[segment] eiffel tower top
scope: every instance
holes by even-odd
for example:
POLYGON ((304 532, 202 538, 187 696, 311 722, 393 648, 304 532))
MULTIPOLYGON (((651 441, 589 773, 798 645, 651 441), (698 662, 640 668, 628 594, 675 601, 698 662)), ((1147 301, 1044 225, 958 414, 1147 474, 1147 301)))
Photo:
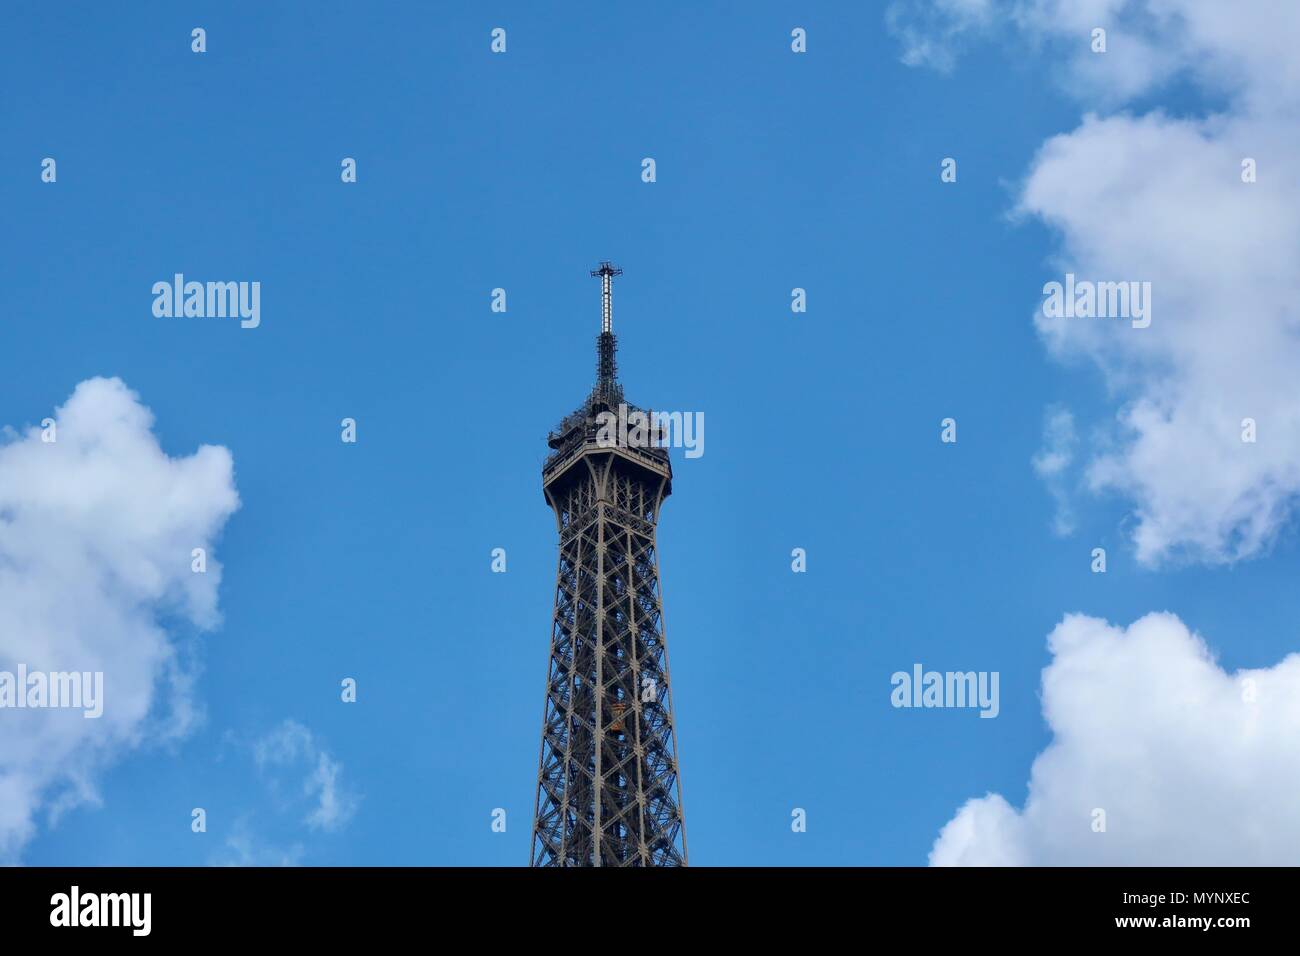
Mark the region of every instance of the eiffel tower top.
MULTIPOLYGON (((547 477, 562 460, 568 460, 580 448, 592 442, 598 431, 602 413, 626 415, 636 412, 645 414, 644 410, 626 401, 622 385, 617 381, 616 338, 612 329, 612 277, 622 275, 623 270, 606 260, 589 274, 602 280, 602 329, 597 338, 597 374, 595 384, 581 405, 565 417, 548 435, 547 443, 551 451, 543 465, 543 475, 547 477)), ((655 467, 670 467, 666 448, 650 447, 629 452, 636 457, 649 460, 655 467)))

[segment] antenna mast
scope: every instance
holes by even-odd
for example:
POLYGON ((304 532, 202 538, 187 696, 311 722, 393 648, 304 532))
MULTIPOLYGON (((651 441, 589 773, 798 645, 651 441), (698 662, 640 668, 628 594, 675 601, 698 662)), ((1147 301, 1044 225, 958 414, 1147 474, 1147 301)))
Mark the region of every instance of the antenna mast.
POLYGON ((601 262, 598 268, 590 272, 591 276, 602 278, 602 331, 598 341, 598 370, 597 393, 606 396, 613 396, 616 389, 615 340, 612 330, 612 277, 623 275, 623 270, 606 260, 601 262))
POLYGON ((612 277, 622 275, 624 271, 608 261, 602 261, 598 269, 590 271, 591 276, 602 278, 602 334, 612 334, 612 277))

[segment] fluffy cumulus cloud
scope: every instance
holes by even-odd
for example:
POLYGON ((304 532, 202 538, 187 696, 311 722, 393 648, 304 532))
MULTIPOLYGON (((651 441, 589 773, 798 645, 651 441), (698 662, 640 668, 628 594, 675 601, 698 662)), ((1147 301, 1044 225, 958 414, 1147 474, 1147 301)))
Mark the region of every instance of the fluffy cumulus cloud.
POLYGON ((1254 556, 1267 547, 1290 517, 1300 490, 1300 393, 1291 386, 1300 370, 1300 259, 1300 184, 1287 165, 1300 159, 1300 127, 1252 118, 1188 121, 1158 115, 1086 119, 1080 128, 1043 146, 1024 190, 1021 207, 1058 227, 1065 242, 1057 265, 1087 279, 1151 282, 1151 325, 1141 329, 1114 320, 1037 317, 1040 330, 1055 354, 1086 356, 1101 367, 1122 399, 1114 441, 1090 460, 1083 480, 1092 490, 1128 495, 1137 507, 1135 542, 1139 559, 1150 565, 1179 554, 1214 563, 1254 556), (1241 158, 1254 157, 1266 173, 1257 184, 1241 183, 1241 158), (1246 418, 1254 421, 1255 442, 1242 441, 1246 418))
POLYGON ((0 672, 103 672, 102 716, 89 720, 77 709, 0 709, 0 862, 14 862, 42 820, 77 804, 96 801, 96 776, 129 749, 184 735, 197 717, 179 627, 192 631, 216 626, 220 565, 212 556, 214 540, 239 504, 228 450, 206 445, 186 457, 169 457, 152 434, 153 415, 120 380, 98 378, 82 382, 54 416, 54 429, 5 430, 0 449, 0 672), (191 571, 191 553, 197 547, 208 553, 206 574, 191 571))
MULTIPOLYGON (((1093 108, 1076 129, 1046 141, 1030 164, 1017 209, 1054 227, 1060 239, 1049 278, 1151 282, 1151 326, 1134 329, 1128 321, 1036 317, 1040 332, 1054 355, 1091 362, 1103 372, 1115 402, 1115 419, 1079 458, 1077 483, 1093 492, 1119 494, 1133 505, 1135 545, 1139 561, 1152 566, 1172 559, 1224 564, 1264 552, 1293 519, 1300 493, 1300 331, 1300 227, 1300 58, 1294 56, 1294 38, 1300 35, 1300 3, 1229 4, 1203 0, 1005 0, 976 15, 959 11, 940 29, 905 45, 905 56, 920 63, 943 58, 916 54, 917 42, 937 43, 950 51, 954 38, 1000 29, 1044 47, 1069 88, 1093 108), (1202 89, 1215 106, 1198 115, 1120 112, 1126 101, 1182 80, 1202 89), (1107 29, 1107 53, 1091 53, 1088 37, 1095 26, 1107 29), (1257 182, 1242 182, 1242 162, 1256 163, 1257 182), (1252 420, 1256 441, 1242 441, 1246 418, 1252 420)), ((1066 476, 1053 473, 1050 479, 1063 488, 1066 476)), ((932 17, 949 4, 931 6, 932 17)))
MULTIPOLYGON (((1058 239, 1045 281, 1150 282, 1150 326, 1137 329, 1129 320, 1035 317, 1039 333, 1053 356, 1100 370, 1115 415, 1081 429, 1067 409, 1049 408, 1043 449, 1032 463, 1058 502, 1057 531, 1069 531, 1073 489, 1119 495, 1133 506, 1136 556, 1148 566, 1181 559, 1220 564, 1260 555, 1293 520, 1300 491, 1300 247, 1300 61, 1292 50, 1300 29, 1300 4, 1282 1, 1235 4, 1206 0, 991 0, 986 5, 898 0, 890 15, 908 63, 948 68, 961 48, 986 39, 1036 49, 1052 76, 1085 104, 1077 127, 1047 140, 1030 160, 1015 212, 1050 225, 1058 239), (1200 90, 1203 109, 1175 114, 1149 106, 1174 85, 1200 90), (1095 28, 1106 30, 1106 53, 1091 50, 1095 28), (1249 158, 1258 181, 1242 179, 1249 158)), ((1266 669, 1226 673, 1200 639, 1172 614, 1152 614, 1125 628, 1083 615, 1068 615, 1048 638, 1053 660, 1043 673, 1042 708, 1053 739, 1033 763, 1023 807, 996 793, 972 799, 943 827, 929 858, 934 865, 1201 865, 1300 864, 1300 654, 1266 669)))
POLYGON ((1018 810, 997 793, 968 801, 943 829, 930 854, 931 865, 1300 865, 1300 809, 1294 797, 1300 787, 1300 655, 1292 654, 1270 668, 1227 673, 1217 665, 1205 643, 1172 614, 1151 614, 1125 628, 1083 615, 1068 615, 1048 637, 1053 659, 1042 675, 1042 707, 1054 739, 1033 763, 1025 806, 1018 810))

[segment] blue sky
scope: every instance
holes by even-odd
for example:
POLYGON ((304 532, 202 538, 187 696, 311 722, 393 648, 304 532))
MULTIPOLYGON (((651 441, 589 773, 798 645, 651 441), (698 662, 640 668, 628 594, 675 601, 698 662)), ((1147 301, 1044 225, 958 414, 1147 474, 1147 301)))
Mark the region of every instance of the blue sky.
MULTIPOLYGON (((907 65, 878 5, 707 4, 665 13, 606 4, 344 5, 136 3, 117 8, 14 9, 0 45, 5 342, 0 352, 0 421, 20 430, 53 413, 84 379, 118 376, 154 414, 157 441, 174 458, 211 443, 230 450, 240 505, 216 538, 221 623, 208 632, 171 620, 176 645, 194 650, 200 724, 180 739, 125 748, 95 776, 97 795, 50 820, 46 799, 20 858, 28 864, 202 864, 234 860, 342 864, 523 865, 528 852, 556 553, 554 525, 539 488, 547 432, 591 386, 600 289, 586 272, 605 257, 625 268, 614 289, 620 374, 632 402, 705 414, 706 454, 691 461, 674 452, 674 494, 663 509, 660 542, 689 848, 692 864, 924 864, 940 831, 967 799, 993 792, 1022 805, 1033 759, 1051 741, 1038 690, 1049 631, 1074 610, 1122 625, 1166 609, 1209 640, 1225 670, 1272 666, 1295 646, 1294 538, 1287 532, 1250 561, 1142 564, 1134 553, 1134 502, 1117 493, 1081 497, 1072 534, 1053 534, 1053 498, 1032 467, 1048 409, 1066 403, 1081 422, 1111 422, 1122 402, 1098 365, 1049 356, 1032 316, 1062 247, 1042 216, 1009 216, 1039 146, 1099 107, 1060 87, 1050 51, 979 41, 946 72, 907 65), (288 721, 306 729, 356 807, 336 828, 311 827, 295 772, 257 764, 256 746, 288 721), (934 669, 1000 672, 1001 715, 891 708, 890 675, 918 663, 934 669), (180 271, 193 280, 260 280, 262 325, 152 316, 150 286, 180 271), (940 443, 939 421, 957 418, 959 442, 940 443), (792 27, 808 29, 808 54, 790 52, 792 27), (958 158, 958 183, 940 183, 939 162, 958 158), (489 31, 508 30, 508 53, 491 55, 489 31), (1108 549, 1107 574, 1089 572, 1092 548, 1108 549), (357 159, 358 183, 340 183, 341 158, 357 159), (341 678, 358 680, 358 703, 339 701, 341 678), (357 419, 357 444, 338 440, 342 417, 357 419), (808 312, 791 314, 791 288, 807 288, 808 312), (207 833, 190 832, 191 808, 207 809, 207 833), (190 52, 192 27, 207 29, 207 53, 190 52), (57 183, 39 181, 44 156, 57 158, 57 183), (489 311, 492 288, 507 289, 508 312, 489 311), (793 547, 807 549, 808 573, 791 573, 793 547), (508 573, 490 573, 495 547, 508 550, 508 573), (807 833, 790 831, 793 807, 807 809, 807 833), (494 807, 508 811, 507 833, 490 830, 494 807), (656 183, 639 178, 645 156, 657 160, 656 183)), ((1211 109, 1222 94, 1174 79, 1125 104, 1180 115, 1211 109)))

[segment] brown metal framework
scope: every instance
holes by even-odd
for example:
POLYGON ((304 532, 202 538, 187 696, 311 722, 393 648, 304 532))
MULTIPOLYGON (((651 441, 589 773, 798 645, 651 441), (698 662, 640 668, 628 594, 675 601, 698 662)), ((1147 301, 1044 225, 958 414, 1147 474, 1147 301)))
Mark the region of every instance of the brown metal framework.
POLYGON ((687 858, 656 540, 659 509, 671 491, 672 473, 666 449, 600 441, 602 411, 616 414, 623 397, 614 372, 614 338, 610 324, 610 277, 621 273, 608 263, 602 263, 603 325, 598 342, 598 380, 586 402, 549 437, 553 452, 543 467, 543 493, 555 513, 560 543, 530 864, 537 866, 686 866, 687 858))

